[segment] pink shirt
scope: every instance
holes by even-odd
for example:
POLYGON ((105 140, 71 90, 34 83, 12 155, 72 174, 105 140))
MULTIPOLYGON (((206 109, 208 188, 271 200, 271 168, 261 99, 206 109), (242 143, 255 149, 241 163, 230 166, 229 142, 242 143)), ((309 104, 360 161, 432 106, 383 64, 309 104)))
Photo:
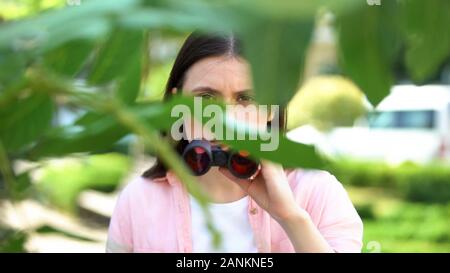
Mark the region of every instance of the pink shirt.
MULTIPOLYGON (((129 183, 121 193, 119 197, 110 222, 107 246, 107 252, 192 252, 191 220, 189 196, 184 184, 180 182, 173 173, 168 172, 166 177, 152 180, 140 177, 129 183)), ((342 185, 335 177, 326 171, 297 169, 293 171, 286 171, 287 177, 295 198, 300 206, 308 212, 313 222, 330 246, 337 252, 360 252, 362 247, 363 224, 342 185)), ((248 216, 254 235, 257 248, 259 252, 294 252, 294 248, 287 235, 278 223, 251 198, 249 198, 248 211, 248 216)))

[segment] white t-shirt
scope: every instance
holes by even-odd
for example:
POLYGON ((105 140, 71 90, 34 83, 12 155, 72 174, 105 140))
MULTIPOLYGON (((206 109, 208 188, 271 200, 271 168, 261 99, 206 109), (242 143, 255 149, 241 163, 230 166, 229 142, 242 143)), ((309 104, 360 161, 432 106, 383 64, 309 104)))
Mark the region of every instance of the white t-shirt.
POLYGON ((225 203, 210 203, 209 208, 214 225, 220 233, 222 237, 222 245, 216 250, 213 245, 212 237, 206 225, 206 220, 201 208, 197 201, 190 195, 190 199, 192 223, 193 252, 240 252, 244 253, 257 252, 256 244, 254 240, 253 231, 248 218, 248 196, 233 202, 225 203))

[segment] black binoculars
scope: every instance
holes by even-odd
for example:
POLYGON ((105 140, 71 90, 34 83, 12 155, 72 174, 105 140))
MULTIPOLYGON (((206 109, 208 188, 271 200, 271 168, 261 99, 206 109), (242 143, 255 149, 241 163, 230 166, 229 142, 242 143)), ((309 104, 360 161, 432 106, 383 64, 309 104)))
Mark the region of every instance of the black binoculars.
POLYGON ((255 177, 259 171, 260 167, 259 162, 252 160, 247 152, 243 151, 227 151, 216 145, 211 145, 210 141, 202 140, 192 140, 185 148, 182 154, 182 157, 192 171, 194 175, 199 176, 203 175, 208 172, 212 166, 226 167, 232 174, 238 178, 245 179, 251 179, 255 177))

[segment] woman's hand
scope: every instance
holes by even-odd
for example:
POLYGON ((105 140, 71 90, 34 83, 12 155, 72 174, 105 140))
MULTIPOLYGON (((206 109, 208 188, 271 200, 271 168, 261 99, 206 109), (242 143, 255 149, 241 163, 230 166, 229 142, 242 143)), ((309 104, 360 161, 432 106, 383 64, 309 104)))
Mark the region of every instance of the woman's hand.
POLYGON ((260 172, 253 181, 236 178, 224 168, 218 168, 222 173, 230 179, 235 182, 257 202, 259 206, 265 210, 279 223, 286 233, 293 245, 296 252, 335 252, 326 241, 313 223, 308 213, 299 206, 296 202, 284 171, 280 165, 268 162, 262 162, 262 166, 260 172))
POLYGON ((281 223, 288 221, 294 218, 303 217, 307 217, 307 213, 296 203, 293 194, 282 166, 264 160, 261 164, 261 170, 254 180, 239 179, 234 176, 225 168, 219 168, 220 171, 231 180, 235 182, 250 196, 257 202, 259 206, 265 210, 276 220, 281 223))

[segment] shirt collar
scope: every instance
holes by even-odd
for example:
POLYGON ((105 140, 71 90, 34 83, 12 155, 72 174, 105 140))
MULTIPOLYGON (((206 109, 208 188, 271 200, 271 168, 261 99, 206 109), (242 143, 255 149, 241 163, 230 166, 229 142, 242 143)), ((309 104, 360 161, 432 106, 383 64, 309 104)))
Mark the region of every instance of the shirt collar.
POLYGON ((156 178, 153 178, 152 181, 158 183, 167 183, 171 186, 172 186, 177 182, 178 182, 177 178, 171 171, 167 171, 165 176, 160 177, 156 178))

